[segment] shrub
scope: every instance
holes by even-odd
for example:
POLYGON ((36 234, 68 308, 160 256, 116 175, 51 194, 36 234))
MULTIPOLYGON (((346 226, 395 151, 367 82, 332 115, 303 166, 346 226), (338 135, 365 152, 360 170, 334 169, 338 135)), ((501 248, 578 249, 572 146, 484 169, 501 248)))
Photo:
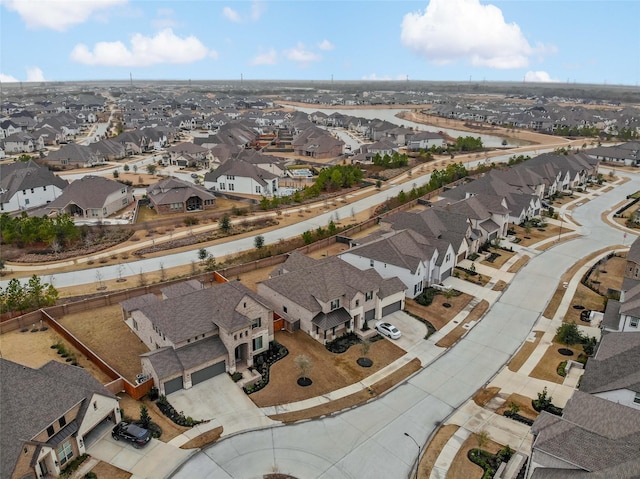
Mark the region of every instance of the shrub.
POLYGON ((567 360, 560 362, 557 368, 557 374, 562 377, 566 377, 566 372, 567 360))
POLYGON ((85 453, 77 457, 68 463, 66 467, 61 471, 59 478, 66 478, 70 477, 89 456, 85 453))
POLYGON ((243 376, 241 372, 236 371, 235 373, 231 374, 229 374, 233 381, 236 382, 237 382, 243 378, 243 376))

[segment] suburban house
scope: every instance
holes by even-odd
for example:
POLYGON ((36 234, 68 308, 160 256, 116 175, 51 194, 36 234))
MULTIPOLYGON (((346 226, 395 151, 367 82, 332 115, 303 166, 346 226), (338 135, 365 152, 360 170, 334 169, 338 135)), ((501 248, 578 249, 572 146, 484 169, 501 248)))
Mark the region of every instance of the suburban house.
POLYGON ((640 334, 633 332, 624 332, 620 333, 607 333, 602 336, 596 353, 587 363, 579 387, 581 391, 640 411, 640 334))
POLYGON ((150 203, 150 207, 154 208, 159 214, 178 213, 192 211, 203 211, 215 208, 215 196, 203 187, 177 178, 169 178, 147 187, 147 197, 150 203))
POLYGON ((309 126, 294 137, 292 141, 291 145, 294 150, 294 154, 319 159, 325 159, 338 157, 342 154, 344 143, 332 136, 326 131, 314 126, 309 126))
POLYGON ((105 159, 100 151, 96 150, 89 146, 72 143, 61 146, 61 149, 51 151, 43 158, 38 161, 40 162, 61 169, 83 168, 92 167, 105 162, 105 159))
POLYGON ((17 162, 0 165, 0 212, 10 212, 28 209, 44 205, 53 201, 60 196, 69 183, 55 174, 48 169, 31 160, 27 162, 17 162))
POLYGON ((534 438, 529 466, 529 479, 603 478, 640 478, 640 410, 632 408, 591 395, 576 390, 567 403, 561 416, 556 416, 544 411, 539 415, 532 427, 534 438))
POLYGON ((591 157, 598 160, 628 166, 638 166, 640 163, 640 141, 634 141, 614 146, 590 148, 586 153, 591 157))
POLYGON ((278 176, 263 169, 249 162, 239 159, 233 159, 226 162, 214 170, 205 174, 204 179, 204 184, 206 188, 213 191, 235 193, 250 195, 269 196, 273 196, 277 194, 278 188, 278 176))
POLYGON ((161 394, 167 395, 181 389, 187 389, 216 375, 253 366, 253 356, 268 349, 269 342, 273 340, 273 312, 259 296, 238 281, 233 281, 205 288, 192 281, 162 291, 163 298, 150 295, 130 299, 121 303, 126 320, 132 330, 151 351, 140 356, 143 373, 153 378, 161 394))
POLYGON ((433 147, 446 148, 446 141, 444 137, 438 133, 428 132, 418 132, 407 137, 406 148, 410 151, 428 150, 433 147))
POLYGON ((21 131, 22 131, 22 128, 10 119, 7 119, 0 121, 0 139, 3 139, 21 131))
POLYGON ((133 202, 132 191, 127 185, 104 177, 88 175, 72 182, 67 186, 59 197, 45 206, 50 215, 59 214, 57 215, 69 214, 77 219, 94 220, 104 220, 133 202))
POLYGON ((640 238, 636 238, 631 245, 626 257, 626 263, 622 287, 622 291, 630 290, 640 283, 640 238))
POLYGON ((169 155, 168 164, 181 167, 200 167, 209 168, 213 156, 208 149, 202 146, 186 142, 172 146, 167 150, 169 155))
POLYGON ((622 290, 620 296, 620 301, 613 298, 608 299, 601 325, 603 330, 611 332, 640 332, 640 282, 628 290, 622 290))
POLYGON ((5 138, 3 142, 4 144, 4 150, 6 154, 19 153, 30 153, 36 151, 44 150, 44 141, 42 137, 35 137, 30 133, 21 131, 13 134, 5 138))
POLYGON ((0 417, 0 449, 3 457, 0 463, 0 476, 9 479, 44 478, 57 477, 69 462, 86 451, 87 443, 91 441, 96 433, 104 431, 98 427, 106 421, 114 425, 121 420, 118 399, 84 369, 54 361, 35 369, 0 358, 0 400, 3 408, 0 417))
POLYGON ((270 278, 258 283, 258 293, 285 322, 285 328, 289 331, 302 330, 318 341, 324 344, 348 332, 359 334, 373 327, 373 322, 404 308, 405 291, 406 287, 399 278, 384 278, 372 268, 362 271, 336 256, 317 260, 308 257, 294 251, 285 262, 272 272, 270 278))
POLYGON ((405 294, 412 299, 422 293, 423 289, 434 283, 439 283, 450 274, 455 264, 455 254, 451 243, 445 240, 434 238, 428 238, 412 230, 395 231, 384 234, 380 237, 371 241, 362 240, 364 244, 353 247, 339 255, 341 259, 362 270, 373 268, 384 278, 398 277, 405 285, 406 289, 405 294))
POLYGON ((456 201, 443 200, 434 204, 434 208, 444 209, 448 212, 459 214, 465 216, 469 219, 473 233, 476 235, 481 243, 491 242, 497 239, 506 237, 509 221, 509 211, 505 200, 494 196, 471 196, 465 199, 456 201))

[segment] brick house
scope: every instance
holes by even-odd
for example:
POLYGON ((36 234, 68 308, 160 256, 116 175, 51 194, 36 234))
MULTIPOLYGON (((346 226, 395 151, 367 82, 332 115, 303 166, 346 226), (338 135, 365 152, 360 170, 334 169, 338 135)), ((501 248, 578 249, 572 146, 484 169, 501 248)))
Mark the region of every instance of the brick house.
POLYGON ((147 194, 150 204, 159 214, 163 214, 184 212, 209 210, 215 208, 215 195, 203 187, 175 178, 169 178, 148 187, 147 194))

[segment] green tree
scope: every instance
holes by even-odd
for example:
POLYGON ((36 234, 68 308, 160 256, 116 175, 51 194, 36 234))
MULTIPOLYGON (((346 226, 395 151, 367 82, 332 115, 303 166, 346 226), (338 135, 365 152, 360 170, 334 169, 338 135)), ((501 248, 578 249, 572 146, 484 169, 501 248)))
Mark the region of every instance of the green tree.
POLYGON ((206 248, 200 248, 198 251, 198 258, 202 264, 208 258, 209 254, 206 248))
POLYGON ((486 430, 482 430, 480 431, 479 431, 475 434, 476 440, 478 444, 478 448, 482 449, 483 448, 487 445, 490 439, 490 435, 489 434, 486 430))
POLYGON ((20 281, 16 278, 12 278, 7 285, 4 296, 5 304, 4 303, 5 310, 10 312, 15 311, 22 311, 25 309, 26 299, 25 291, 20 281))
POLYGON ((146 166, 146 170, 148 174, 153 175, 157 172, 157 167, 155 164, 151 163, 146 166))
POLYGON ((25 154, 21 154, 17 159, 17 161, 22 162, 27 162, 32 160, 32 157, 29 155, 25 154))
POLYGON ((128 164, 124 164, 123 169, 126 172, 130 171, 130 166, 128 164))
POLYGON ((329 236, 332 236, 336 234, 337 232, 337 227, 333 220, 330 220, 329 224, 328 222, 328 229, 327 229, 329 236))
POLYGON ((578 327, 575 323, 571 322, 572 323, 563 323, 556 331, 556 338, 559 343, 566 345, 572 345, 582 343, 583 339, 583 336, 578 327))
POLYGON ((260 201, 260 206, 262 210, 268 210, 271 205, 270 199, 266 197, 262 197, 262 198, 260 201))
POLYGON ((311 244, 313 241, 313 233, 310 231, 308 230, 304 232, 301 234, 303 240, 306 245, 311 244))
POLYGON ((259 235, 254 238, 254 244, 255 248, 259 250, 263 248, 264 246, 265 241, 264 236, 260 235, 259 235))
POLYGON ((146 429, 150 427, 151 422, 151 418, 149 414, 147 406, 145 404, 141 404, 140 407, 140 418, 139 422, 140 426, 146 429))
POLYGON ((228 214, 224 214, 220 221, 220 229, 226 234, 230 233, 231 227, 231 222, 230 217, 228 214))
POLYGON ((133 166, 133 172, 136 173, 137 173, 138 169, 138 167, 135 163, 133 166))
POLYGON ((26 289, 26 303, 29 307, 37 309, 41 307, 44 299, 47 284, 42 284, 40 277, 34 274, 29 280, 26 289))
POLYGON ((117 169, 113 171, 113 177, 117 179, 118 177, 119 179, 119 172, 117 169))

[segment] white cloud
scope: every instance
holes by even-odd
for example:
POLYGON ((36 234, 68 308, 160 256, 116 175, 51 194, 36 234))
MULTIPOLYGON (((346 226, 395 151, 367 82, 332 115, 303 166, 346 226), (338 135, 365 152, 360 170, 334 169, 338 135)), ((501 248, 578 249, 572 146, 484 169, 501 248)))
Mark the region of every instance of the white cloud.
POLYGON ((500 9, 493 5, 482 5, 479 0, 431 0, 424 12, 414 12, 406 14, 403 19, 401 29, 401 40, 403 45, 437 64, 444 64, 463 59, 468 59, 472 65, 503 69, 527 67, 529 61, 529 57, 535 53, 541 53, 551 48, 541 46, 531 47, 517 24, 506 22, 500 9))
POLYGON ((551 78, 551 76, 545 71, 529 71, 525 74, 524 81, 527 82, 538 82, 542 83, 551 82, 558 82, 559 80, 551 78))
POLYGON ((403 74, 396 75, 396 77, 395 78, 391 76, 388 75, 379 77, 376 73, 371 73, 370 75, 366 75, 362 77, 362 80, 367 81, 399 81, 406 80, 407 76, 403 74))
POLYGON ((305 65, 320 60, 321 56, 306 49, 302 43, 298 43, 296 47, 285 51, 284 53, 287 59, 300 64, 305 65))
POLYGON ((267 51, 260 53, 251 60, 251 65, 273 65, 277 63, 278 56, 275 49, 271 49, 267 51))
POLYGON ((38 67, 27 67, 26 70, 27 74, 27 78, 26 81, 29 82, 42 82, 46 81, 43 74, 42 70, 38 67))
POLYGON ((208 57, 217 58, 217 52, 204 46, 200 40, 193 36, 182 38, 174 34, 172 30, 168 28, 161 31, 151 38, 138 33, 132 35, 130 48, 120 41, 110 42, 100 42, 95 44, 92 51, 85 44, 77 44, 72 51, 70 56, 73 61, 88 65, 115 66, 148 66, 161 63, 182 64, 191 63, 208 57))
POLYGON ((58 31, 64 31, 73 26, 87 21, 95 12, 126 4, 128 0, 48 0, 44 1, 24 0, 3 0, 2 4, 9 10, 17 12, 29 28, 46 28, 58 31))
POLYGON ((157 14, 156 18, 151 21, 152 26, 157 29, 173 28, 178 27, 183 25, 175 19, 175 13, 173 9, 169 8, 160 8, 157 10, 157 14))
POLYGON ((228 6, 224 7, 222 11, 223 16, 232 22, 237 23, 241 23, 249 21, 253 21, 254 22, 259 20, 266 10, 266 4, 262 1, 253 1, 251 4, 251 9, 247 16, 243 16, 242 14, 228 6))
POLYGON ((318 47, 320 50, 327 51, 333 50, 335 47, 329 40, 325 39, 318 45, 318 47))
POLYGON ((18 82, 20 81, 16 78, 10 75, 5 75, 7 74, 0 73, 0 82, 3 83, 11 83, 18 82))

